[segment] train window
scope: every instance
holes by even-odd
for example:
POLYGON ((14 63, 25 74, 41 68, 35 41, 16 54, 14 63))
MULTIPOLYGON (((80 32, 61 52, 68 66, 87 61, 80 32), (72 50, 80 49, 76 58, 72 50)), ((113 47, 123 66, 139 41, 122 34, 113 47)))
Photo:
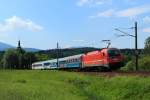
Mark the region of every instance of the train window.
POLYGON ((76 59, 77 63, 79 60, 80 59, 76 59))
POLYGON ((120 55, 120 54, 119 50, 108 50, 109 57, 110 56, 116 56, 120 55))
POLYGON ((33 65, 33 67, 43 66, 41 65, 43 64, 37 64, 33 65))
POLYGON ((75 59, 75 62, 77 62, 77 59, 75 59))
POLYGON ((49 63, 44 63, 44 66, 49 66, 51 64, 49 63))

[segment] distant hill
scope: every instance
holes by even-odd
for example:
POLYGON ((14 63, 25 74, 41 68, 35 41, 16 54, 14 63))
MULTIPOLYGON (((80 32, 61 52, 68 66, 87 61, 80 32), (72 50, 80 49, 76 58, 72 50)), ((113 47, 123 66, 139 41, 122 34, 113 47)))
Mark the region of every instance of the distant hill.
POLYGON ((0 43, 0 51, 4 51, 10 48, 16 48, 14 46, 1 42, 0 43))
MULTIPOLYGON (((59 58, 64 57, 75 55, 85 53, 92 51, 99 50, 101 50, 101 48, 87 47, 80 47, 78 48, 74 47, 76 48, 73 47, 71 48, 69 48, 59 49, 59 58)), ((44 54, 48 55, 49 58, 56 58, 57 56, 57 49, 52 49, 48 50, 43 50, 36 53, 43 54, 44 54)), ((121 53, 125 54, 126 55, 134 55, 135 53, 134 54, 135 50, 133 49, 120 49, 121 53)), ((142 54, 143 54, 143 49, 139 49, 139 53, 142 54)))
MULTIPOLYGON (((16 48, 16 47, 2 42, 0 42, 0 51, 6 51, 8 49, 12 48, 16 48)), ((30 52, 35 52, 40 51, 40 49, 32 48, 23 48, 25 51, 30 52)))
MULTIPOLYGON (((74 48, 69 48, 59 49, 59 57, 65 57, 79 54, 85 53, 96 50, 101 50, 99 48, 87 47, 82 47, 76 48, 72 47, 74 48)), ((49 58, 56 58, 57 56, 57 49, 52 49, 48 50, 44 50, 37 52, 40 54, 45 54, 49 56, 49 58)))
POLYGON ((32 48, 23 48, 25 51, 30 52, 35 52, 42 51, 40 49, 32 48))

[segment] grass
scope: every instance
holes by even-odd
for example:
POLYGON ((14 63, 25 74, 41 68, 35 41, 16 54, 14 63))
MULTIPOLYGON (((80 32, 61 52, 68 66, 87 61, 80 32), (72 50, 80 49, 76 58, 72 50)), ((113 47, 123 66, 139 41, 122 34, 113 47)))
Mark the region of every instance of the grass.
POLYGON ((150 77, 128 76, 119 76, 111 78, 100 77, 94 76, 83 75, 71 72, 52 71, 46 70, 41 71, 39 70, 0 70, 0 100, 150 100, 150 77))

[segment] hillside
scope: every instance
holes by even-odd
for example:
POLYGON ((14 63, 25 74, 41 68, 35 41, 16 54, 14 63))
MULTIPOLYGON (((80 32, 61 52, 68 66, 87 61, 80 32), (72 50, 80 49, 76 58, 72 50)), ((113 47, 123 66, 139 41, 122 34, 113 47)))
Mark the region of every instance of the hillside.
POLYGON ((4 51, 10 48, 14 48, 15 47, 8 44, 1 42, 0 43, 0 51, 4 51))
MULTIPOLYGON (((59 49, 59 57, 62 58, 60 57, 65 57, 79 54, 85 53, 96 50, 101 50, 97 48, 87 47, 82 47, 80 48, 71 48, 59 49)), ((45 54, 49 56, 49 58, 56 58, 57 56, 57 51, 58 53, 57 49, 52 49, 48 50, 43 50, 36 53, 43 54, 45 54)))
MULTIPOLYGON (((60 57, 64 57, 80 54, 85 53, 96 50, 101 50, 101 48, 87 47, 81 47, 79 48, 71 48, 59 49, 59 57, 62 58, 60 57)), ((49 56, 49 58, 56 58, 57 56, 57 51, 58 53, 57 49, 52 49, 48 50, 43 50, 36 53, 43 54, 45 54, 49 56)), ((128 49, 120 49, 121 53, 123 53, 125 55, 130 55, 130 56, 134 55, 134 49, 130 49, 126 48, 128 49)), ((142 54, 143 53, 143 49, 139 49, 139 53, 142 54)))
POLYGON ((92 76, 79 74, 71 72, 53 71, 27 70, 0 70, 0 100, 149 100, 150 98, 150 88, 149 90, 150 84, 150 77, 130 76, 118 76, 110 78, 108 78, 100 76, 92 76))
MULTIPOLYGON (((6 51, 8 49, 12 48, 16 48, 16 47, 2 42, 0 42, 0 51, 6 51)), ((35 52, 42 51, 40 49, 32 48, 23 48, 25 51, 30 52, 35 52)))

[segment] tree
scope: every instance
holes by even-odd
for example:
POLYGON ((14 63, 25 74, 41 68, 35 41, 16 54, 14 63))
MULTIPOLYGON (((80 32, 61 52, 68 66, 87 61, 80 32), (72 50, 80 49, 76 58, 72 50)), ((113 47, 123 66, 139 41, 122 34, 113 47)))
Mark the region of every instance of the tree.
POLYGON ((28 52, 27 51, 24 55, 24 60, 23 64, 25 69, 30 69, 33 62, 37 61, 37 59, 34 53, 28 52))
POLYGON ((44 54, 40 53, 42 54, 39 53, 35 54, 35 55, 38 61, 42 61, 50 59, 49 58, 48 54, 44 54))
POLYGON ((31 68, 31 64, 36 61, 37 61, 37 57, 36 59, 35 54, 27 52, 26 52, 23 50, 19 51, 21 50, 15 49, 10 49, 6 51, 4 55, 2 60, 3 64, 3 68, 10 69, 30 69, 31 68))
POLYGON ((2 60, 3 62, 3 68, 11 69, 14 68, 18 68, 19 67, 18 62, 18 55, 16 51, 14 50, 16 49, 10 49, 6 51, 4 55, 2 60))
POLYGON ((149 54, 150 56, 150 37, 148 37, 145 41, 144 53, 149 54))

